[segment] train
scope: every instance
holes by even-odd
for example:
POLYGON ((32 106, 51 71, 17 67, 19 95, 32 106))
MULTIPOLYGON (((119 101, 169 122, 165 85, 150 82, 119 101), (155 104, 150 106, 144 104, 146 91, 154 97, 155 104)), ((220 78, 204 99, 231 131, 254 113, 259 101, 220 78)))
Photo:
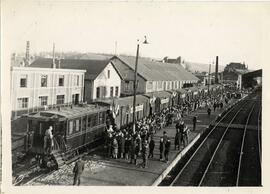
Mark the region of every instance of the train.
MULTIPOLYGON (((57 169, 62 165, 73 161, 80 156, 80 153, 86 149, 91 149, 96 146, 102 144, 104 141, 106 126, 106 122, 109 117, 108 115, 112 114, 118 128, 124 127, 131 123, 133 118, 133 96, 105 100, 92 104, 85 104, 73 105, 66 107, 59 107, 55 109, 41 111, 25 115, 27 119, 27 147, 27 152, 35 155, 40 164, 48 168, 57 169), (51 126, 53 130, 53 146, 50 154, 44 154, 44 140, 45 132, 51 126)), ((202 96, 219 92, 223 89, 221 84, 208 87, 203 86, 199 87, 197 86, 171 91, 163 91, 145 94, 136 95, 136 103, 135 111, 137 120, 141 119, 161 110, 168 107, 183 103, 186 100, 196 99, 202 96)))
POLYGON ((41 163, 40 164, 49 168, 56 169, 60 166, 72 160, 78 156, 81 150, 87 147, 94 146, 94 144, 103 140, 106 126, 106 122, 107 108, 95 105, 83 104, 82 105, 65 107, 59 107, 54 110, 41 111, 27 115, 27 119, 28 143, 28 152, 35 154, 41 163), (50 154, 44 154, 44 137, 46 130, 51 126, 53 130, 53 146, 50 154))

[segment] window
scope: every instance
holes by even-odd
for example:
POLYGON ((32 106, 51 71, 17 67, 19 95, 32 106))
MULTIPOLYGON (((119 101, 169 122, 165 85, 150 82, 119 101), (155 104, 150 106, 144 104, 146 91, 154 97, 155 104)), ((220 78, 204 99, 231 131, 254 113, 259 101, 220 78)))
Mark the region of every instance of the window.
POLYGON ((99 124, 104 124, 105 122, 105 112, 101 112, 100 114, 99 112, 99 124))
POLYGON ((65 95, 57 95, 57 102, 55 103, 60 104, 64 104, 64 101, 65 95))
POLYGON ((110 69, 109 71, 108 69, 107 74, 108 79, 110 79, 110 69))
POLYGON ((86 130, 86 125, 87 119, 86 115, 84 118, 83 116, 82 123, 82 130, 86 130))
POLYGON ((119 88, 120 87, 116 86, 115 91, 115 96, 118 96, 119 94, 119 88))
POLYGON ((96 90, 96 98, 100 98, 100 87, 97 87, 96 90))
POLYGON ((81 128, 80 123, 81 123, 79 119, 77 119, 76 122, 76 126, 75 130, 76 132, 80 131, 80 126, 81 128))
POLYGON ((158 81, 158 88, 162 88, 162 82, 160 81, 158 81))
POLYGON ((69 121, 69 130, 68 134, 71 135, 73 132, 73 121, 69 121))
POLYGON ((39 102, 40 106, 44 106, 48 105, 48 96, 40 96, 39 98, 39 102))
POLYGON ((110 97, 113 97, 114 87, 110 87, 110 97))
POLYGON ((98 125, 98 113, 90 115, 88 115, 88 127, 93 127, 98 125))
POLYGON ((152 90, 153 88, 153 82, 148 82, 147 87, 148 90, 152 90))
POLYGON ((78 75, 76 75, 76 86, 79 86, 80 82, 79 84, 80 78, 80 76, 78 75))
POLYGON ((47 75, 41 75, 41 87, 47 87, 47 75))
POLYGON ((64 86, 64 75, 60 75, 59 78, 59 86, 64 86))
POLYGON ((171 89, 170 88, 170 82, 168 82, 167 85, 167 90, 171 89))
POLYGON ((18 108, 28 108, 28 98, 18 98, 18 108))
POLYGON ((20 79, 20 87, 27 87, 27 75, 22 75, 20 79))
POLYGON ((129 91, 129 81, 125 81, 125 83, 124 87, 125 91, 129 91))

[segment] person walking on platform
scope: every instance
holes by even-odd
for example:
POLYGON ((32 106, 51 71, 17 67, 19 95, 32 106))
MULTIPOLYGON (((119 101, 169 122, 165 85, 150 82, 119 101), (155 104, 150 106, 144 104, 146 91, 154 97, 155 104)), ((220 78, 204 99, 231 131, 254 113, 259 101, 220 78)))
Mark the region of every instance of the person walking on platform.
POLYGON ((161 162, 163 158, 164 146, 165 146, 164 143, 163 137, 160 137, 160 144, 159 148, 160 152, 160 160, 161 162))
POLYGON ((196 114, 193 118, 193 131, 197 130, 196 129, 197 117, 197 116, 196 114))
POLYGON ((144 141, 142 144, 142 152, 143 164, 143 168, 147 168, 148 163, 148 159, 147 155, 149 146, 148 147, 148 142, 149 141, 145 140, 144 141))
POLYGON ((136 166, 137 164, 137 159, 141 150, 141 138, 139 134, 138 133, 135 139, 135 149, 134 160, 136 166))
POLYGON ((153 136, 151 136, 151 139, 149 143, 149 154, 148 158, 153 158, 153 153, 155 146, 155 142, 153 138, 153 136))
POLYGON ((207 111, 209 118, 211 114, 211 109, 212 108, 208 107, 207 111))
POLYGON ((74 167, 73 170, 74 176, 73 185, 76 185, 76 183, 79 187, 80 183, 80 177, 84 169, 84 162, 81 158, 80 156, 77 162, 76 162, 74 167))
POLYGON ((119 148, 117 139, 114 137, 112 142, 113 152, 113 158, 116 159, 117 159, 118 155, 118 148, 119 148))
POLYGON ((165 161, 167 164, 168 160, 169 154, 171 144, 170 139, 168 139, 165 144, 165 152, 164 150, 165 161))
POLYGON ((130 164, 134 163, 133 162, 134 159, 135 161, 135 139, 133 138, 131 138, 129 149, 129 152, 130 164))

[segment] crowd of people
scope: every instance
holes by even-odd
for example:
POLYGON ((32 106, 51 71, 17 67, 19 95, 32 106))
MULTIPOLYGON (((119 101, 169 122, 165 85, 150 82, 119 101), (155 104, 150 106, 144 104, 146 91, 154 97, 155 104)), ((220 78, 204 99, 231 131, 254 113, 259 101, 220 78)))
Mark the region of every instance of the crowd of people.
MULTIPOLYGON (((210 115, 212 110, 214 111, 218 108, 223 108, 223 103, 228 103, 229 99, 225 95, 221 93, 214 96, 202 96, 193 100, 188 101, 188 100, 183 101, 180 105, 164 108, 161 112, 155 113, 136 121, 135 126, 131 124, 121 129, 117 128, 112 117, 107 117, 107 125, 105 145, 107 152, 107 156, 115 159, 122 158, 137 166, 138 158, 140 156, 143 160, 142 167, 146 168, 148 164, 148 158, 154 158, 154 149, 156 145, 154 134, 165 127, 176 123, 175 128, 176 128, 175 139, 174 138, 175 148, 179 150, 182 146, 186 146, 188 142, 188 132, 190 131, 183 121, 183 117, 187 116, 192 112, 203 107, 207 109, 208 116, 210 115)), ((160 160, 163 161, 168 162, 168 157, 171 147, 171 141, 165 130, 159 142, 160 160)), ((193 130, 196 130, 197 117, 196 114, 193 118, 193 130)))

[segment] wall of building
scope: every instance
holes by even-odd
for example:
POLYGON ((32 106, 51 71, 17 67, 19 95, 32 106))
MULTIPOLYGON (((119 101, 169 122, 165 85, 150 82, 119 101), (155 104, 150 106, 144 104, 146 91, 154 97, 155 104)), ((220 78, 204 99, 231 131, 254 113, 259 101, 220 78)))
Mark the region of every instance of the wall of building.
MULTIPOLYGON (((133 88, 134 90, 133 80, 121 80, 121 95, 124 96, 128 96, 133 95, 134 91, 133 88)), ((137 94, 144 94, 146 91, 146 82, 141 76, 137 76, 137 83, 138 81, 137 90, 137 94)))
POLYGON ((97 77, 93 82, 92 89, 92 93, 91 98, 92 100, 96 100, 97 98, 97 88, 99 88, 100 92, 99 99, 103 99, 113 97, 120 97, 121 91, 121 79, 119 75, 110 62, 104 69, 97 77), (112 97, 110 92, 111 90, 111 86, 113 89, 113 95, 112 97), (118 86, 118 92, 116 95, 116 89, 118 86), (108 72, 110 72, 109 74, 108 76, 108 72))
POLYGON ((11 96, 12 110, 14 111, 33 108, 38 107, 44 107, 44 105, 41 105, 41 96, 47 96, 47 106, 56 104, 57 99, 56 95, 64 95, 64 103, 72 103, 72 94, 79 94, 79 101, 83 101, 84 85, 84 75, 85 71, 83 70, 56 69, 44 68, 15 67, 13 67, 11 71, 12 75, 11 96), (27 107, 20 107, 20 98, 28 98, 27 107), (26 87, 21 87, 21 79, 26 78, 26 87), (64 79, 63 86, 59 86, 59 78, 63 76, 64 79), (46 83, 42 86, 41 80, 43 76, 47 76, 46 83))

